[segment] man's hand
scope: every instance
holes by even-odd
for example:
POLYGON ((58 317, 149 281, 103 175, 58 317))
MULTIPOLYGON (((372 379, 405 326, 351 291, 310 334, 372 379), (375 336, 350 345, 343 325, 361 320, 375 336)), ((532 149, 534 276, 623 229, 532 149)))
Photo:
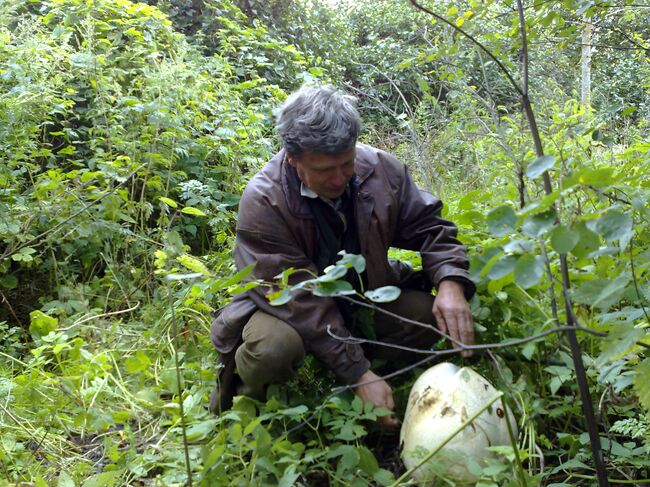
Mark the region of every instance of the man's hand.
MULTIPOLYGON (((365 402, 371 403, 378 407, 383 407, 394 411, 394 406, 392 390, 388 383, 369 370, 359 378, 358 383, 365 384, 356 388, 356 394, 365 402)), ((391 415, 387 415, 378 418, 377 422, 381 425, 391 428, 395 428, 399 427, 400 423, 396 418, 391 415)))
MULTIPOLYGON (((439 284, 432 311, 437 323, 438 328, 458 342, 468 345, 474 344, 474 327, 471 313, 469 305, 464 295, 464 288, 461 283, 451 280, 442 280, 439 284)), ((462 356, 467 357, 473 355, 471 350, 462 351, 462 356)))

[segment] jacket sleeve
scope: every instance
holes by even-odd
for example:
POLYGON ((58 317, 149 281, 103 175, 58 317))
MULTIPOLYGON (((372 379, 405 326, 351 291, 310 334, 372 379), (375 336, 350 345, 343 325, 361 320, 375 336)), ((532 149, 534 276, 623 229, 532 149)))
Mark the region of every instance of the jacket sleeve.
POLYGON ((431 194, 418 188, 412 180, 406 167, 388 154, 390 170, 395 171, 391 178, 392 184, 397 184, 396 190, 400 224, 394 236, 392 246, 421 252, 423 272, 436 288, 443 279, 450 279, 458 281, 464 285, 466 298, 470 299, 477 289, 469 276, 469 262, 466 248, 457 238, 457 227, 450 221, 440 216, 443 206, 442 202, 431 194))
MULTIPOLYGON (((342 317, 333 299, 315 296, 307 291, 293 292, 291 301, 281 306, 271 306, 265 294, 269 291, 268 287, 260 286, 248 291, 250 297, 261 310, 291 325, 299 333, 307 350, 334 372, 340 380, 348 384, 354 383, 370 366, 359 344, 346 343, 330 336, 327 332, 328 325, 334 334, 347 337, 351 334, 344 325, 342 317)), ((236 234, 235 259, 238 269, 254 263, 253 277, 272 283, 277 275, 288 268, 305 269, 315 274, 318 272, 315 265, 300 247, 299 243, 284 220, 283 213, 262 194, 246 190, 241 200, 236 234)), ((294 284, 311 277, 308 272, 302 271, 291 276, 290 282, 294 284)))

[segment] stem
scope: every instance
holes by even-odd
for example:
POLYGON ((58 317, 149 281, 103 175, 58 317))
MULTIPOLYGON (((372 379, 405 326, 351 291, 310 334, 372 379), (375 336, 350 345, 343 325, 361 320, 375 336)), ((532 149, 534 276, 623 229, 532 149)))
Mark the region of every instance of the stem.
POLYGON ((397 487, 402 482, 409 478, 413 473, 427 462, 448 443, 487 409, 503 395, 503 391, 499 393, 491 399, 480 409, 471 416, 463 423, 448 437, 427 455, 415 466, 406 471, 403 475, 396 480, 390 487, 397 487))
POLYGON ((179 409, 184 449, 187 474, 187 485, 192 486, 192 475, 185 421, 180 368, 178 357, 178 330, 174 307, 172 300, 171 285, 168 284, 168 294, 171 312, 174 346, 174 359, 175 363, 179 409))
MULTIPOLYGON (((593 458, 595 463, 599 486, 608 487, 608 483, 598 431, 598 425, 594 412, 579 343, 574 328, 566 331, 569 342, 585 419, 590 439, 593 458)), ((528 96, 528 60, 526 27, 522 0, 517 0, 520 28, 522 38, 524 79, 524 84, 522 92, 522 100, 529 123, 532 136, 534 141, 537 157, 542 157, 544 153, 540 135, 530 100, 528 96)), ((560 261, 566 313, 566 323, 568 327, 575 327, 575 319, 569 294, 570 282, 566 254, 560 254, 560 261)), ((553 193, 549 174, 546 170, 543 175, 544 190, 547 195, 553 193)))
MULTIPOLYGON (((588 432, 599 485, 601 487, 607 487, 609 484, 604 463, 597 423, 591 399, 585 370, 581 355, 580 347, 575 330, 568 330, 567 335, 571 349, 571 353, 576 373, 576 378, 582 403, 582 408, 585 415, 585 419, 588 432)), ((562 272, 562 277, 567 325, 574 326, 575 322, 575 317, 569 295, 570 284, 566 259, 566 254, 561 254, 560 257, 562 272)))

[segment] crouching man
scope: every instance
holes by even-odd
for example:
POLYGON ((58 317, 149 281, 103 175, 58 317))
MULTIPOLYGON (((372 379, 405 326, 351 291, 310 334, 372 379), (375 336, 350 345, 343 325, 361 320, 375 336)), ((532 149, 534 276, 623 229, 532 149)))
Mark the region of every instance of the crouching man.
MULTIPOLYGON (((471 345, 475 335, 468 301, 475 289, 468 276, 468 261, 464 246, 456 239, 457 227, 441 217, 442 202, 433 196, 415 187, 405 166, 388 153, 357 142, 361 120, 352 98, 328 86, 305 86, 290 96, 276 111, 276 129, 285 147, 249 181, 240 202, 234 254, 238 269, 254 264, 253 277, 270 282, 286 268, 307 269, 317 275, 340 258, 339 251, 364 255, 367 270, 360 276, 347 274, 356 289, 373 289, 390 284, 403 288, 399 299, 382 307, 398 315, 436 326, 456 340, 471 345), (409 266, 388 259, 387 252, 390 246, 421 252, 423 271, 415 274, 409 266), (430 290, 436 289, 435 301, 430 290)), ((218 412, 229 408, 236 393, 264 399, 266 385, 290 379, 309 352, 346 384, 363 384, 354 389, 363 401, 393 410, 392 388, 371 370, 369 358, 413 361, 416 357, 388 347, 367 348, 332 337, 327 330, 338 336, 361 335, 352 318, 351 306, 336 299, 317 297, 306 291, 295 294, 287 304, 272 307, 265 295, 267 288, 258 287, 236 297, 219 312, 212 325, 212 340, 220 355, 219 381, 211 397, 211 411, 218 412)), ((374 334, 380 341, 423 349, 429 348, 439 337, 429 328, 417 327, 378 312, 374 316, 374 334)), ((387 426, 397 426, 396 418, 387 415, 379 420, 387 426)), ((292 275, 293 283, 311 277, 304 272, 292 275)))

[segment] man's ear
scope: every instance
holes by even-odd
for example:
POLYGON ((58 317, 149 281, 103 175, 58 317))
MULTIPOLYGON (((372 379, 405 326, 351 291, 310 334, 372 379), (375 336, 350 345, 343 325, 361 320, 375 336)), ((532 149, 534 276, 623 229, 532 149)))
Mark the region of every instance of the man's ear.
POLYGON ((288 154, 287 153, 286 158, 287 160, 290 165, 295 168, 297 164, 297 159, 294 157, 288 154))

